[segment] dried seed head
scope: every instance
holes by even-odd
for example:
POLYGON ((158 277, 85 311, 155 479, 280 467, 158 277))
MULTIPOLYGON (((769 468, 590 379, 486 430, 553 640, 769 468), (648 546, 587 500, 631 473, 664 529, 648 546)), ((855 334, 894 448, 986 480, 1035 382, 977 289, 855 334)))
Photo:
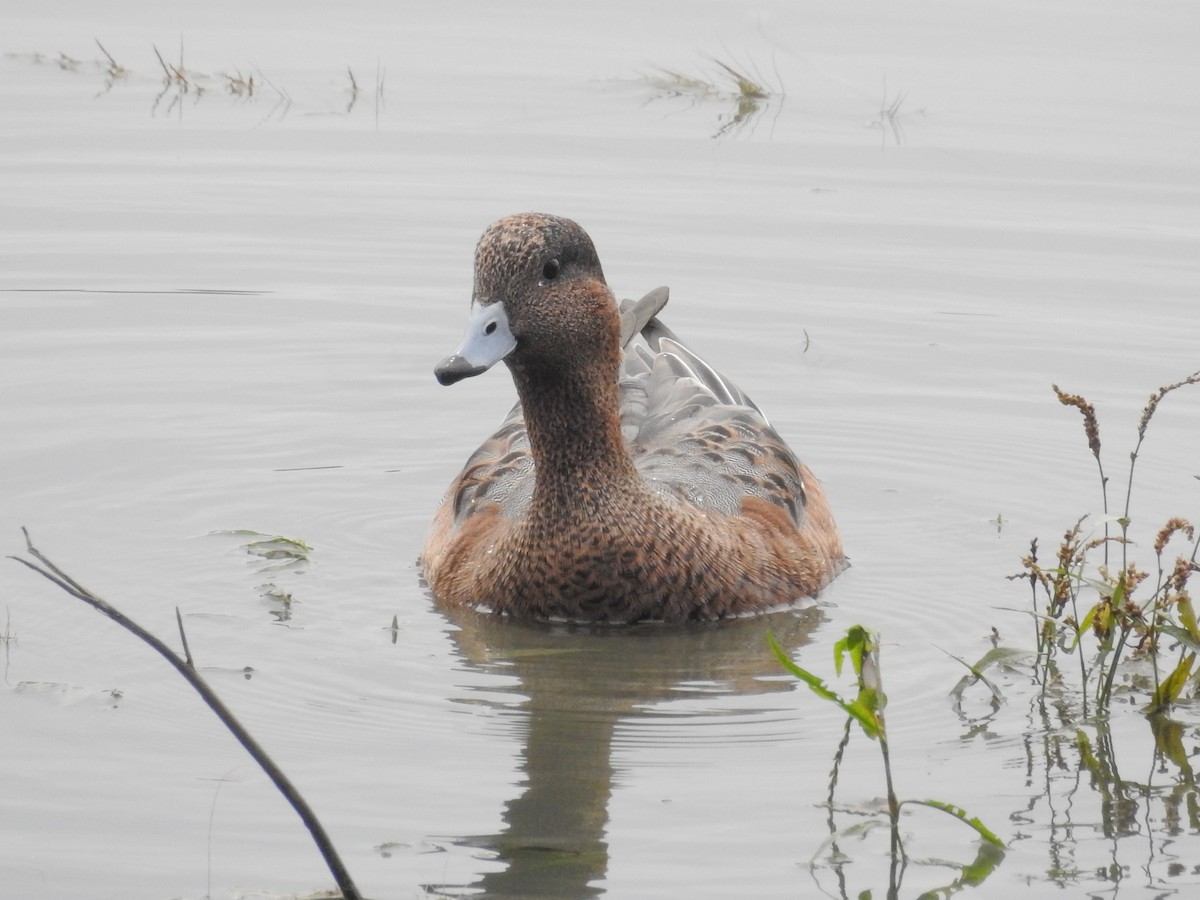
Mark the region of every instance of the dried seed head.
POLYGON ((1104 641, 1111 634, 1113 615, 1113 611, 1110 599, 1106 600, 1097 606, 1095 614, 1092 619, 1092 629, 1094 634, 1100 641, 1104 641))
POLYGON ((1128 608, 1140 615, 1140 609, 1129 599, 1137 587, 1143 581, 1148 577, 1148 572, 1139 569, 1133 564, 1131 564, 1119 574, 1124 583, 1124 591, 1125 603, 1128 608))
POLYGON ((1098 461, 1101 446, 1097 421, 1094 406, 1079 395, 1065 393, 1056 384, 1051 386, 1062 405, 1072 406, 1079 410, 1084 419, 1085 432, 1090 450, 1098 461))
POLYGON ((1179 517, 1173 517, 1167 521, 1157 535, 1154 544, 1155 553, 1160 556, 1165 546, 1176 531, 1182 531, 1190 542, 1194 537, 1194 527, 1184 519, 1179 517))
POLYGON ((1143 438, 1148 425, 1160 401, 1170 392, 1180 387, 1200 382, 1200 371, 1196 371, 1179 382, 1161 387, 1156 394, 1151 395, 1141 414, 1138 430, 1139 441, 1143 438))
POLYGON ((1059 568, 1064 570, 1070 569, 1080 549, 1078 539, 1082 524, 1084 518, 1080 518, 1076 523, 1065 532, 1057 554, 1059 568))
MULTIPOLYGON (((1085 552, 1089 551, 1105 544, 1128 544, 1132 545, 1134 543, 1131 539, 1117 535, 1111 535, 1094 538, 1086 543, 1083 548, 1085 552)), ((1120 519, 1117 519, 1118 524, 1123 524, 1120 519)))
POLYGON ((1186 594, 1186 586, 1191 572, 1196 570, 1196 564, 1192 562, 1186 557, 1180 556, 1176 558, 1174 569, 1167 582, 1171 590, 1181 594, 1186 594))

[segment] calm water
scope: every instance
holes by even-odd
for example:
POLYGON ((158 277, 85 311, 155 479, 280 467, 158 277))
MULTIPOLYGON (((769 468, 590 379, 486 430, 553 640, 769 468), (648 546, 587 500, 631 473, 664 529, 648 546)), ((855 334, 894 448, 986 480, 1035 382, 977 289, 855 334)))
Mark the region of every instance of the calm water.
MULTIPOLYGON (((21 524, 64 569, 170 640, 180 608, 198 665, 318 809, 364 893, 377 898, 427 895, 681 897, 884 895, 889 863, 882 829, 839 843, 850 862, 831 865, 825 799, 843 718, 781 675, 762 643, 770 626, 806 667, 833 678, 831 643, 857 621, 881 632, 898 793, 951 801, 982 817, 1010 848, 976 896, 1186 896, 1200 884, 1200 804, 1191 771, 1200 745, 1200 710, 1178 709, 1187 765, 1161 760, 1137 707, 1119 707, 1102 758, 1125 784, 1116 804, 1084 766, 1067 712, 1043 718, 1026 670, 996 674, 1007 701, 995 710, 979 692, 957 708, 948 695, 964 670, 948 654, 976 660, 992 646, 1031 647, 1026 591, 1006 581, 1035 534, 1046 548, 1100 497, 1077 414, 1054 401, 1052 381, 1097 403, 1108 471, 1120 483, 1140 409, 1151 390, 1200 368, 1200 60, 1200 13, 1190 4, 942 4, 923 1, 900 9, 801 4, 614 5, 584 14, 546 3, 468 4, 423 13, 390 5, 194 4, 177 10, 118 2, 47 14, 34 4, 9 4, 0 22, 0 551, 21 551, 21 524), (670 284, 669 323, 747 390, 824 481, 854 563, 814 609, 720 627, 597 634, 531 627, 439 612, 420 587, 415 560, 441 490, 513 399, 504 371, 445 390, 431 366, 457 343, 468 310, 473 242, 492 219, 531 208, 571 216, 590 230, 618 296, 670 284), (659 67, 720 81, 712 56, 757 68, 776 96, 741 111, 729 97, 655 87, 659 67), (305 540, 309 559, 291 567, 246 553, 244 529, 305 540), (190 80, 167 86, 154 47, 190 80), (125 72, 112 78, 96 38, 125 72)), ((143 645, 15 564, 0 565, 4 682, 0 695, 0 895, 16 897, 257 897, 308 893, 331 882, 296 817, 192 692, 143 645)), ((1200 390, 1163 401, 1138 464, 1133 533, 1144 543, 1167 515, 1198 515, 1200 390)), ((900 896, 951 885, 978 850, 969 830, 925 810, 904 819, 910 859, 900 896)), ((856 735, 841 765, 834 827, 856 825, 884 790, 876 748, 856 735)))

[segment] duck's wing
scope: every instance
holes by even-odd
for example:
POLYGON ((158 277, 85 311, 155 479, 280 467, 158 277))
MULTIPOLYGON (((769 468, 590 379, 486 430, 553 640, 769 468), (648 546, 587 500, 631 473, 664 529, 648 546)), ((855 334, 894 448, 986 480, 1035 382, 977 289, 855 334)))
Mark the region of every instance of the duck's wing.
POLYGON ((498 503, 500 514, 506 518, 516 518, 528 508, 533 492, 533 463, 522 407, 518 401, 512 408, 498 430, 473 453, 448 491, 443 507, 457 527, 481 503, 498 503))
POLYGON ((635 309, 628 310, 630 322, 640 322, 640 329, 627 345, 621 381, 621 426, 639 472, 658 492, 705 510, 733 515, 741 512, 743 499, 754 496, 783 508, 798 526, 803 525, 805 501, 805 468, 745 392, 703 360, 655 317, 667 300, 663 288, 638 302, 647 304, 640 317, 635 309), (643 314, 658 305, 649 317, 643 314))

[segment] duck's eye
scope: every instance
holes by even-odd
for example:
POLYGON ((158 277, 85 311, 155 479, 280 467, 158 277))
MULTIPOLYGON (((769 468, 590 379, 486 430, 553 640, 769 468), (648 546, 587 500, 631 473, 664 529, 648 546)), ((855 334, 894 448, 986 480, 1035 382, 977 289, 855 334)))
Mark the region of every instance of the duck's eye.
POLYGON ((542 275, 544 280, 548 281, 552 281, 559 275, 560 269, 560 262, 556 259, 552 259, 543 266, 542 275))

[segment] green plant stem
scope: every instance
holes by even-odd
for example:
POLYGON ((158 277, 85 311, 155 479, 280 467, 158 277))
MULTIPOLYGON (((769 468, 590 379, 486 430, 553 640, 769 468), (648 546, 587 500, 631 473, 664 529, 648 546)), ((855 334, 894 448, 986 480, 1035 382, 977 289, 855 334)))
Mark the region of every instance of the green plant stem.
POLYGON ((1120 637, 1112 657, 1112 662, 1108 669, 1107 674, 1102 687, 1102 691, 1097 700, 1098 708, 1102 710, 1107 710, 1109 705, 1118 662, 1132 627, 1131 625, 1122 624, 1120 637))
MULTIPOLYGON (((1081 693, 1083 705, 1083 715, 1086 720, 1088 714, 1087 703, 1088 689, 1087 691, 1088 674, 1083 652, 1077 648, 1077 655, 1081 672, 1081 693)), ((1078 581, 1072 579, 1070 599, 1072 610, 1072 615, 1076 624, 1076 628, 1080 630, 1077 605, 1077 587, 1078 581)), ((1077 630, 1076 641, 1077 646, 1082 637, 1077 630)), ((1107 541, 1104 546, 1107 548, 1107 541)))
MULTIPOLYGON (((1098 451, 1095 455, 1098 468, 1102 491, 1102 507, 1104 519, 1104 562, 1106 566, 1108 565, 1109 543, 1109 510, 1107 492, 1107 478, 1104 473, 1103 467, 1098 451)), ((1128 505, 1128 494, 1127 496, 1127 507, 1128 505)))
POLYGON ((827 798, 827 825, 830 836, 830 844, 832 851, 832 867, 835 871, 842 897, 846 895, 846 876, 843 863, 840 861, 841 853, 837 838, 838 833, 835 818, 835 793, 839 778, 840 767, 850 738, 855 720, 849 715, 846 720, 841 740, 835 753, 833 765, 830 772, 829 788, 827 798))
POLYGON ((836 836, 836 825, 834 819, 835 794, 841 763, 843 759, 845 750, 848 745, 854 721, 853 717, 847 717, 842 738, 835 753, 833 765, 830 772, 829 788, 827 797, 828 815, 827 821, 831 836, 836 836))
POLYGON ((900 804, 894 790, 890 759, 889 747, 882 712, 878 716, 880 724, 879 740, 885 775, 889 816, 891 825, 891 851, 894 857, 898 854, 901 859, 906 859, 902 843, 900 839, 899 824, 900 804))
MULTIPOLYGON (((1126 495, 1124 509, 1120 522, 1122 535, 1122 571, 1127 567, 1129 514, 1131 502, 1134 474, 1139 451, 1144 438, 1140 436, 1134 449, 1130 454, 1130 461, 1126 495)), ((1107 565, 1107 542, 1105 560, 1107 565)))

